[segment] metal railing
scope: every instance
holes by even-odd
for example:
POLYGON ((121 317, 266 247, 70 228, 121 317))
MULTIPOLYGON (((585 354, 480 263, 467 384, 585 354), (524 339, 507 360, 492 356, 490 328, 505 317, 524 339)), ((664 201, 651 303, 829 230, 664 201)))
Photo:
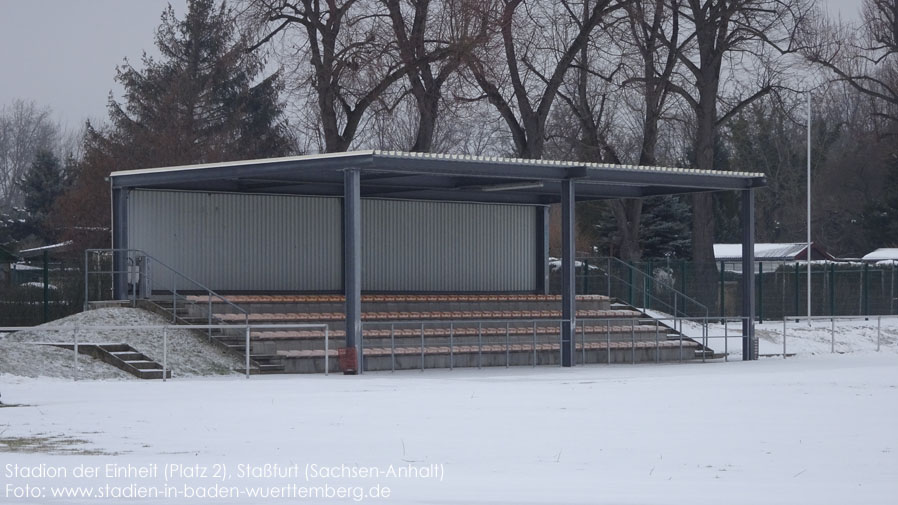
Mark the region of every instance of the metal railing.
MULTIPOLYGON (((85 253, 84 278, 84 307, 86 311, 91 298, 91 290, 90 279, 92 275, 98 279, 99 284, 96 290, 97 297, 102 296, 103 292, 108 290, 108 300, 114 299, 115 279, 117 275, 126 277, 127 294, 134 304, 139 299, 160 299, 153 292, 171 293, 171 307, 173 322, 177 322, 178 299, 178 283, 182 280, 193 288, 184 291, 199 291, 205 293, 207 297, 207 327, 212 326, 213 313, 212 308, 213 299, 219 300, 244 315, 244 324, 249 324, 248 311, 237 305, 218 293, 145 252, 137 249, 86 249, 85 253), (153 277, 156 267, 162 268, 168 275, 169 285, 160 290, 155 284, 162 276, 153 277), (115 256, 118 254, 124 255, 123 269, 115 269, 115 256), (108 287, 103 287, 103 275, 108 275, 108 287), (102 268, 104 260, 110 263, 109 269, 102 268), (91 270, 91 259, 96 265, 97 269, 91 270)), ((208 334, 211 338, 211 328, 208 334)), ((160 297, 167 298, 167 294, 160 297)))
MULTIPOLYGON (((539 353, 558 353, 557 363, 561 363, 564 319, 493 319, 477 320, 362 321, 363 336, 358 349, 367 360, 366 349, 388 350, 391 371, 397 370, 397 357, 410 356, 409 350, 417 352, 418 367, 422 372, 426 367, 426 358, 434 350, 448 356, 448 365, 434 368, 456 369, 458 355, 467 355, 469 365, 480 369, 485 365, 484 354, 498 355, 489 366, 539 365, 539 353), (369 341, 382 341, 383 345, 371 345, 369 341), (396 339, 402 339, 398 347, 396 339), (517 359, 512 363, 513 353, 517 359)), ((645 349, 648 343, 655 354, 653 361, 658 362, 661 358, 662 342, 669 342, 668 334, 683 318, 656 319, 646 317, 616 318, 577 318, 572 335, 572 364, 598 363, 596 352, 589 361, 587 354, 594 351, 606 353, 602 361, 612 364, 612 350, 629 351, 631 363, 647 361, 636 357, 639 349, 645 349), (644 339, 647 332, 654 336, 648 340, 644 339), (625 340, 620 335, 629 335, 625 340)), ((679 362, 689 359, 684 348, 684 340, 698 342, 703 352, 707 349, 708 335, 706 331, 699 339, 680 337, 674 339, 679 362)), ((613 358, 618 363, 622 354, 613 358)))
POLYGON ((74 352, 73 380, 77 381, 79 377, 79 345, 88 345, 89 342, 79 341, 79 333, 83 331, 113 331, 117 330, 142 331, 161 331, 162 347, 162 378, 163 382, 167 380, 168 364, 168 332, 175 329, 196 330, 211 329, 234 330, 242 330, 245 337, 244 344, 244 351, 245 357, 244 368, 246 379, 250 378, 252 366, 252 339, 251 334, 252 330, 269 329, 285 330, 292 329, 324 329, 324 365, 325 375, 329 375, 329 326, 325 324, 232 324, 198 325, 172 324, 168 325, 81 325, 53 326, 47 325, 28 327, 0 327, 0 334, 10 332, 26 331, 53 332, 71 333, 71 341, 66 340, 19 342, 24 344, 31 345, 72 344, 74 352))
POLYGON ((707 320, 710 313, 709 308, 676 288, 669 282, 618 258, 608 257, 600 258, 578 258, 581 263, 581 272, 578 276, 584 294, 590 291, 590 281, 602 283, 606 295, 628 303, 629 305, 670 314, 675 318, 707 320), (593 269, 598 270, 599 276, 592 274, 593 269), (604 278, 604 282, 599 281, 596 277, 604 278))

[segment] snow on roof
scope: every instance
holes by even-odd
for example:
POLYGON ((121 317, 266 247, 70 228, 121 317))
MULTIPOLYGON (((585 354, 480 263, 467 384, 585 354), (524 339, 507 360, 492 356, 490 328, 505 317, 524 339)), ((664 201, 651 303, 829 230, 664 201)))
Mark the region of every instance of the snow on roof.
POLYGON ((866 255, 861 258, 865 261, 897 260, 898 260, 898 248, 880 248, 866 255))
POLYGON ((68 241, 59 243, 30 249, 22 250, 18 253, 23 254, 35 252, 39 252, 45 250, 52 250, 64 247, 72 244, 72 241, 68 241))
POLYGON ((618 165, 603 163, 586 163, 573 161, 512 158, 485 156, 431 153, 415 153, 396 151, 374 150, 359 150, 346 152, 310 154, 297 156, 187 165, 117 171, 111 173, 110 177, 170 172, 180 172, 223 167, 246 166, 274 163, 286 163, 298 161, 308 161, 337 158, 351 159, 358 157, 373 156, 419 160, 463 161, 493 163, 512 165, 572 166, 585 167, 589 169, 614 169, 641 172, 668 172, 726 177, 765 177, 764 173, 748 172, 734 172, 715 170, 703 170, 675 167, 624 165, 618 165))
MULTIPOLYGON (((794 258, 807 248, 807 243, 755 243, 754 253, 755 259, 789 259, 794 258)), ((714 255, 717 260, 742 259, 742 244, 714 244, 714 255)))

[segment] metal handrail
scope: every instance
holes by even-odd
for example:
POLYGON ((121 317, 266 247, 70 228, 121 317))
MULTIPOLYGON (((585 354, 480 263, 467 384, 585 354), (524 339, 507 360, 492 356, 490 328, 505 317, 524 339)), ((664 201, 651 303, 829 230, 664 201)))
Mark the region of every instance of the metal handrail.
MULTIPOLYGON (((85 310, 89 299, 89 276, 91 272, 89 269, 89 258, 92 253, 107 254, 123 253, 127 254, 134 253, 138 253, 142 256, 161 266, 172 274, 194 285, 202 291, 206 292, 209 298, 208 317, 209 326, 212 324, 212 312, 211 305, 213 297, 229 305, 244 315, 245 324, 248 324, 248 311, 237 305, 221 295, 201 283, 182 273, 158 259, 139 249, 85 249, 85 310)), ((172 287, 172 306, 173 318, 176 318, 177 298, 177 285, 175 282, 172 287)), ((94 271, 93 274, 102 274, 106 273, 115 274, 129 274, 128 270, 118 271, 114 269, 110 271, 94 271)))
MULTIPOLYGON (((631 271, 639 274, 646 278, 652 279, 653 284, 668 290, 674 294, 675 299, 679 298, 696 305, 700 312, 704 312, 704 315, 697 316, 707 320, 710 313, 708 307, 695 299, 678 290, 671 285, 640 269, 629 263, 614 257, 608 257, 604 258, 580 258, 579 261, 594 259, 597 260, 605 260, 609 265, 612 261, 627 268, 631 271)), ((678 317, 678 312, 688 317, 686 310, 680 311, 678 306, 673 306, 650 293, 643 286, 643 294, 656 302, 673 309, 673 316, 678 317)), ((613 274, 610 265, 607 271, 608 278, 613 278, 629 287, 637 287, 627 280, 613 274)), ((595 263, 596 268, 600 266, 601 261, 595 263)), ((611 296, 610 289, 608 295, 611 296)))

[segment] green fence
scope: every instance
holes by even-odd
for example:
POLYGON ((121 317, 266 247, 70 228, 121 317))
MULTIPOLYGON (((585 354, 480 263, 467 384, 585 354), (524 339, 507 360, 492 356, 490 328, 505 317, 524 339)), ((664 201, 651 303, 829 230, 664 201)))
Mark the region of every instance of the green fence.
MULTIPOLYGON (((718 261, 713 268, 713 276, 707 274, 708 281, 700 282, 696 264, 691 261, 652 259, 631 263, 635 271, 649 274, 628 279, 629 274, 618 272, 612 260, 597 258, 578 258, 577 279, 577 293, 596 294, 608 294, 636 306, 653 308, 658 302, 652 299, 665 299, 663 304, 672 304, 670 290, 662 290, 651 282, 672 286, 677 291, 697 300, 705 300, 712 315, 731 317, 740 317, 742 301, 740 284, 742 280, 741 261, 718 261)), ((898 315, 898 265, 851 262, 820 262, 812 262, 811 275, 811 311, 814 316, 898 315)), ((756 316, 762 319, 781 319, 785 316, 807 315, 807 262, 776 262, 760 261, 755 264, 756 316)), ((681 305, 686 302, 676 301, 678 309, 689 315, 695 311, 681 305)), ((557 291, 558 285, 553 271, 552 291, 557 291)))
POLYGON ((0 326, 30 326, 54 320, 80 311, 83 306, 83 267, 74 259, 69 260, 50 257, 38 256, 10 265, 0 287, 0 326))

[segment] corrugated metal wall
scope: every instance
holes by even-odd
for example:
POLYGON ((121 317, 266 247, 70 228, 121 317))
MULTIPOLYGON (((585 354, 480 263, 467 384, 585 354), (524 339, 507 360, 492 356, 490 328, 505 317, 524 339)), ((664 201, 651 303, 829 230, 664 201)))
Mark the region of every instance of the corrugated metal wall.
MULTIPOLYGON (((342 291, 341 200, 334 198, 133 190, 128 201, 128 247, 144 251, 215 290, 267 290, 342 291)), ((366 199, 362 201, 362 287, 368 291, 532 291, 536 285, 536 211, 530 206, 366 199)), ((170 281, 156 270, 154 287, 163 290, 170 281)), ((178 289, 192 289, 188 283, 179 282, 178 289)))
MULTIPOLYGON (((128 210, 129 248, 144 250, 183 273, 216 290, 340 290, 342 276, 341 201, 336 198, 326 198, 134 190, 130 195, 128 210)), ((157 269, 156 289, 165 280, 157 269)), ((181 282, 178 289, 191 289, 188 283, 181 282)))
POLYGON ((363 289, 377 291, 529 291, 535 289, 536 255, 536 212, 532 206, 413 201, 362 200, 362 283, 363 289))

